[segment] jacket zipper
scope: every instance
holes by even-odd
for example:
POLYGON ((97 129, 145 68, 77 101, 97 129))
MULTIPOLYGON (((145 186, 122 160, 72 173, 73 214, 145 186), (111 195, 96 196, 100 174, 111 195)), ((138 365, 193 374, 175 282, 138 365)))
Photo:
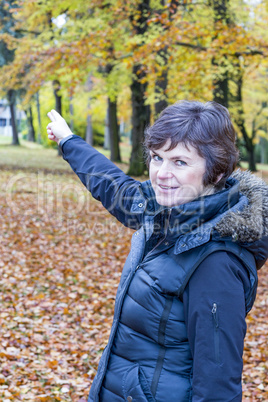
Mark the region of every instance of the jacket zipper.
POLYGON ((216 363, 219 364, 220 362, 220 354, 219 335, 219 331, 218 312, 218 308, 216 303, 214 301, 212 309, 212 313, 214 329, 214 347, 216 363))
POLYGON ((173 298, 168 297, 165 302, 165 304, 160 321, 160 323, 158 331, 158 343, 160 347, 159 350, 158 356, 154 373, 151 385, 151 390, 153 397, 155 397, 160 377, 164 362, 165 355, 166 351, 165 342, 166 331, 166 327, 168 320, 169 315, 172 307, 173 302, 173 298))
POLYGON ((170 220, 171 212, 172 212, 172 208, 171 207, 168 211, 168 215, 165 226, 165 230, 164 235, 153 248, 152 250, 148 252, 148 253, 145 257, 143 261, 144 262, 147 258, 147 257, 151 255, 154 251, 166 238, 169 224, 170 220))
MULTIPOLYGON (((167 298, 165 304, 163 312, 161 318, 159 326, 158 337, 158 342, 160 346, 158 357, 151 385, 151 391, 154 398, 155 396, 159 380, 163 365, 165 354, 166 349, 164 345, 165 338, 166 326, 170 312, 172 306, 173 300, 172 298, 167 298)), ((146 260, 154 251, 166 238, 172 210, 171 207, 168 212, 168 216, 165 225, 164 236, 157 243, 153 248, 145 257, 141 264, 136 267, 136 271, 141 267, 146 260)))

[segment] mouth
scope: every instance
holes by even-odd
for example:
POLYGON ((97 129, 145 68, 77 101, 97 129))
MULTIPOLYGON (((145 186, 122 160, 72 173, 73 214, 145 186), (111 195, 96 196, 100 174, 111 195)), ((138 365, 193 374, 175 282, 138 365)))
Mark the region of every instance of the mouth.
POLYGON ((176 187, 163 185, 162 184, 158 184, 158 186, 160 189, 165 191, 174 190, 178 189, 177 185, 176 187))

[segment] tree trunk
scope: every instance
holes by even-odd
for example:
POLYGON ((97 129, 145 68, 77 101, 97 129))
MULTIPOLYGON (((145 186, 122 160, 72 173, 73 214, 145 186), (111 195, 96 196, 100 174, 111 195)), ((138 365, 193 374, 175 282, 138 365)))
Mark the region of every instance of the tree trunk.
POLYGON ((70 128, 73 133, 74 130, 74 113, 73 100, 72 96, 70 96, 69 100, 69 104, 70 120, 70 128))
MULTIPOLYGON (((159 98, 155 105, 155 113, 157 117, 168 105, 166 97, 166 93, 168 82, 168 46, 165 46, 158 54, 162 59, 164 67, 159 78, 156 82, 155 87, 155 91, 159 98)), ((176 0, 171 0, 169 3, 169 21, 171 22, 178 8, 180 1, 176 0)), ((161 6, 166 7, 166 0, 161 0, 161 6)), ((168 29, 166 26, 164 30, 168 29)))
POLYGON ((37 92, 36 95, 36 105, 37 109, 38 123, 38 131, 37 140, 38 144, 41 144, 42 140, 41 139, 41 132, 42 128, 41 121, 40 102, 39 99, 39 92, 37 92))
POLYGON ((12 145, 20 145, 18 134, 16 118, 16 112, 15 107, 16 95, 14 90, 9 90, 7 94, 10 110, 11 117, 12 135, 12 145))
POLYGON ((251 144, 250 148, 247 149, 248 153, 248 165, 249 163, 248 169, 253 172, 255 172, 257 171, 255 157, 255 146, 252 141, 251 144))
MULTIPOLYGON (((150 107, 145 104, 145 93, 147 86, 147 82, 141 82, 145 77, 141 63, 133 66, 133 80, 131 86, 132 121, 131 139, 132 141, 132 150, 130 160, 130 164, 128 172, 129 175, 140 176, 143 174, 146 168, 145 162, 143 157, 143 153, 144 131, 146 126, 149 125, 150 119, 150 107)), ((141 36, 142 39, 148 28, 147 21, 150 15, 150 0, 143 0, 137 4, 137 9, 139 14, 138 19, 136 18, 131 19, 132 27, 136 34, 141 36)))
POLYGON ((53 83, 53 89, 55 100, 55 108, 58 113, 62 115, 62 97, 60 93, 61 87, 60 82, 58 80, 54 80, 53 83))
POLYGON ((35 136, 35 130, 33 125, 33 121, 32 108, 30 104, 29 107, 25 110, 26 118, 27 116, 28 134, 28 141, 33 142, 35 142, 36 141, 35 136))
MULTIPOLYGON (((223 77, 218 75, 216 79, 214 79, 213 84, 213 100, 218 103, 228 108, 228 98, 229 92, 228 77, 226 72, 223 77)), ((219 69, 223 66, 219 65, 215 59, 212 62, 214 66, 215 66, 219 69)))
MULTIPOLYGON (((267 134, 268 122, 267 117, 261 128, 266 134, 266 138, 262 137, 260 137, 260 151, 261 149, 260 155, 261 163, 266 164, 267 164, 267 134)), ((262 104, 262 108, 265 109, 267 108, 267 101, 263 101, 262 104)))
POLYGON ((110 150, 110 146, 109 129, 109 106, 107 106, 106 116, 105 120, 105 124, 104 141, 104 149, 106 150, 110 150))
POLYGON ((246 129, 244 114, 242 94, 243 78, 243 72, 239 71, 239 67, 237 67, 237 80, 236 103, 237 115, 235 116, 236 122, 236 123, 240 129, 243 137, 248 156, 249 169, 252 171, 257 171, 256 167, 255 156, 255 148, 254 139, 249 137, 248 133, 246 129))
POLYGON ((120 150, 119 143, 120 139, 119 132, 119 128, 117 120, 117 104, 115 99, 115 101, 111 101, 110 97, 108 97, 108 105, 109 127, 109 131, 110 153, 110 157, 111 161, 114 161, 121 162, 120 150))
POLYGON ((141 68, 140 64, 133 67, 133 74, 136 79, 133 79, 131 86, 132 119, 132 129, 131 133, 132 145, 132 150, 130 160, 130 164, 128 172, 129 175, 139 176, 143 174, 146 168, 146 167, 143 155, 143 147, 145 126, 149 125, 150 119, 150 107, 147 105, 145 105, 145 92, 147 84, 140 82, 140 76, 139 72, 141 68))
MULTIPOLYGON (((121 162, 119 142, 120 141, 119 128, 117 118, 117 101, 116 96, 113 101, 109 95, 108 97, 108 109, 107 113, 108 121, 108 129, 110 153, 110 157, 111 161, 114 161, 121 162)), ((109 63, 105 66, 105 71, 107 75, 109 75, 113 69, 113 64, 109 63)))
POLYGON ((168 60, 168 50, 167 46, 158 54, 162 57, 165 67, 162 71, 161 75, 157 81, 156 82, 155 87, 155 91, 158 96, 159 100, 155 103, 155 113, 157 117, 158 117, 161 112, 168 106, 168 103, 166 99, 166 95, 165 93, 167 88, 168 82, 168 66, 167 68, 168 60))
POLYGON ((87 122, 86 131, 85 140, 89 145, 93 146, 93 130, 92 126, 91 109, 91 96, 90 94, 92 90, 93 86, 92 78, 91 73, 88 76, 85 87, 87 92, 89 93, 88 100, 87 110, 88 110, 87 118, 87 122))
POLYGON ((261 159, 261 163, 263 164, 267 164, 267 146, 268 144, 266 138, 261 137, 260 139, 260 143, 261 159))
POLYGON ((88 111, 87 119, 86 136, 85 140, 89 145, 93 146, 93 137, 92 122, 90 113, 88 111))
MULTIPOLYGON (((214 65, 216 69, 216 75, 213 81, 213 100, 218 103, 219 103, 228 108, 229 87, 228 78, 228 73, 224 61, 218 61, 216 56, 212 60, 213 67, 214 65)), ((214 24, 216 27, 216 23, 220 21, 230 26, 229 5, 229 0, 213 0, 212 4, 214 12, 214 24)))
MULTIPOLYGON (((57 112, 61 115, 62 115, 62 97, 60 93, 61 87, 60 83, 58 80, 54 80, 53 83, 53 89, 55 100, 55 108, 57 112)), ((60 147, 58 145, 58 156, 62 156, 62 152, 60 147)))
MULTIPOLYGON (((155 84, 155 91, 158 96, 158 100, 155 104, 155 113, 157 117, 168 105, 166 94, 168 83, 168 60, 169 54, 168 47, 167 45, 158 52, 158 56, 160 56, 162 60, 164 67, 162 70, 161 75, 157 80, 155 84)), ((178 7, 183 2, 176 0, 171 0, 167 3, 169 3, 169 18, 170 24, 177 11, 178 7)), ((160 4, 166 8, 167 4, 166 0, 161 0, 160 4)), ((165 31, 169 29, 166 25, 163 29, 165 31)))

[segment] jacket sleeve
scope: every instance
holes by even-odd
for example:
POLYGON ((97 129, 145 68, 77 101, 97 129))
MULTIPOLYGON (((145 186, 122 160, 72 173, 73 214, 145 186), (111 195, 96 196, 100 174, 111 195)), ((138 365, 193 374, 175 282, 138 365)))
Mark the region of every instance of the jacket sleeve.
POLYGON ((196 270, 190 280, 184 292, 183 297, 186 324, 189 342, 193 360, 192 398, 193 402, 210 401, 229 401, 242 402, 242 391, 241 380, 243 364, 242 358, 246 325, 245 319, 246 318, 244 288, 250 285, 247 272, 240 261, 231 253, 219 251, 207 257, 196 270))
POLYGON ((137 230, 141 225, 144 209, 145 211, 145 199, 140 188, 140 183, 125 174, 115 165, 103 155, 88 144, 79 136, 74 135, 66 138, 66 140, 61 142, 63 157, 68 162, 75 173, 77 174, 81 181, 91 193, 94 198, 102 202, 103 206, 122 223, 126 226, 137 230))

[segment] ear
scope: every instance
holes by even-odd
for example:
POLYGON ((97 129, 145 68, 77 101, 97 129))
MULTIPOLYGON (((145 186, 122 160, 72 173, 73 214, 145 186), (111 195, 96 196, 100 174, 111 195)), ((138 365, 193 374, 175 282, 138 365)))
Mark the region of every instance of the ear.
POLYGON ((224 175, 223 173, 221 174, 217 177, 217 179, 215 183, 216 184, 221 180, 224 175))

